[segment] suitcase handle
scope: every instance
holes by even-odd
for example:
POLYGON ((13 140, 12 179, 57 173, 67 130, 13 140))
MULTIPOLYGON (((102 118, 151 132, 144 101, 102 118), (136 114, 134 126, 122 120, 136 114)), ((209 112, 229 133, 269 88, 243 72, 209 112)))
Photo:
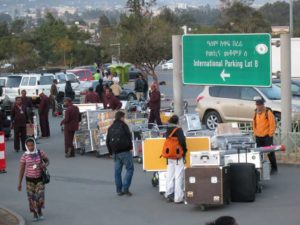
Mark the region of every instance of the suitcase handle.
POLYGON ((209 156, 207 155, 202 155, 200 158, 201 160, 205 158, 208 160, 209 160, 209 156))

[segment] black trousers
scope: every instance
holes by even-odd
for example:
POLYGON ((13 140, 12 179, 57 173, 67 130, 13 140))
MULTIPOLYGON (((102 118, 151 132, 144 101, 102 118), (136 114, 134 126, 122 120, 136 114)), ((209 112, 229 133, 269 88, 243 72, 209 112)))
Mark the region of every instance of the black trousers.
POLYGON ((22 150, 25 151, 26 151, 25 145, 26 133, 26 126, 22 127, 24 126, 19 127, 21 126, 14 126, 14 149, 16 150, 20 150, 20 141, 21 139, 22 150))
POLYGON ((151 110, 150 113, 149 119, 149 123, 153 123, 156 122, 158 126, 159 125, 163 125, 162 124, 160 116, 160 110, 151 110))
MULTIPOLYGON (((257 147, 262 147, 269 146, 273 144, 273 137, 267 136, 263 137, 256 137, 256 138, 257 147)), ((268 154, 269 162, 270 160, 272 170, 278 171, 277 170, 277 164, 275 152, 272 152, 268 154)))

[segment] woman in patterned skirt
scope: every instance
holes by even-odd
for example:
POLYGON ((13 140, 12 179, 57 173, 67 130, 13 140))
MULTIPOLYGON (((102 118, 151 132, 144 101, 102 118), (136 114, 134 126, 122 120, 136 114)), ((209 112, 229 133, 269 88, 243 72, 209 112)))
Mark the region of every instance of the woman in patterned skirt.
POLYGON ((47 167, 49 165, 49 161, 47 156, 44 151, 40 151, 40 155, 37 149, 35 141, 33 138, 28 138, 25 143, 26 151, 22 156, 20 160, 20 169, 18 190, 21 191, 22 189, 22 181, 25 173, 26 181, 26 187, 30 210, 33 214, 33 221, 43 220, 44 219, 42 211, 44 207, 45 201, 45 194, 44 196, 45 186, 41 177, 41 172, 43 167, 47 167))

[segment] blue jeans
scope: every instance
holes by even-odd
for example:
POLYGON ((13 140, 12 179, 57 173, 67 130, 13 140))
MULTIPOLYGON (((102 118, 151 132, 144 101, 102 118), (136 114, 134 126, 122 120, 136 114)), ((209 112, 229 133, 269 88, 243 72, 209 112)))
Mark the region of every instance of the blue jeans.
POLYGON ((130 187, 133 175, 134 170, 134 166, 132 154, 131 152, 122 152, 115 155, 115 179, 116 189, 118 193, 124 191, 124 192, 129 191, 129 187, 130 187), (123 182, 122 179, 122 173, 123 165, 125 165, 126 171, 126 172, 123 182))

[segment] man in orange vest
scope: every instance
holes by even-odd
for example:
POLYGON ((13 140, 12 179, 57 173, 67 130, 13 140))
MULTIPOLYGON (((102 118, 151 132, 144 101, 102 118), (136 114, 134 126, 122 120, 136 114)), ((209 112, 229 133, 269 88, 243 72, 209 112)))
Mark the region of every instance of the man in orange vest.
MULTIPOLYGON (((257 99, 256 102, 256 108, 253 120, 253 131, 256 138, 257 147, 261 147, 274 145, 273 144, 273 136, 275 132, 276 128, 275 116, 270 108, 265 107, 263 99, 257 99)), ((271 173, 277 172, 277 166, 276 157, 274 152, 267 154, 271 164, 271 173)))

